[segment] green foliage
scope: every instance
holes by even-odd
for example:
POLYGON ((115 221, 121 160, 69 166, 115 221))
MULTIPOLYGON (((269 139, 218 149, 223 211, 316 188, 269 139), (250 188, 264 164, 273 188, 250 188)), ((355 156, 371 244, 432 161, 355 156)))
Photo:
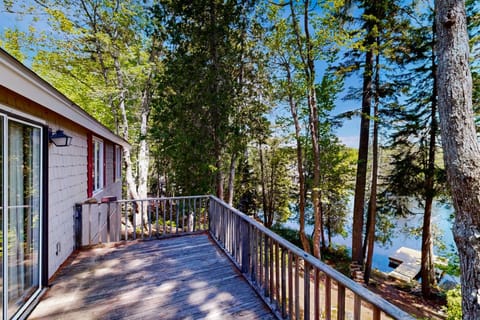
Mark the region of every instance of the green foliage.
POLYGON ((185 194, 204 193, 213 193, 216 188, 225 181, 224 172, 229 168, 231 159, 235 159, 244 153, 247 145, 254 135, 262 135, 268 125, 264 117, 267 107, 257 96, 262 95, 266 97, 262 55, 254 38, 258 36, 260 26, 255 22, 255 8, 249 2, 223 1, 194 1, 187 4, 183 1, 161 1, 153 9, 159 29, 162 25, 166 40, 169 44, 165 61, 165 73, 160 80, 159 90, 161 94, 157 100, 153 120, 155 127, 153 136, 159 145, 157 156, 167 159, 170 184, 171 189, 185 194))
POLYGON ((302 244, 300 238, 298 230, 294 230, 289 228, 283 227, 279 224, 274 224, 270 229, 279 235, 283 238, 300 248, 302 248, 302 244))
POLYGON ((452 290, 448 290, 446 294, 447 300, 447 305, 443 309, 447 316, 446 320, 458 320, 462 319, 462 299, 461 290, 460 286, 458 286, 452 290))
POLYGON ((257 210, 261 208, 264 216, 264 223, 268 228, 274 223, 278 223, 286 221, 291 215, 290 204, 292 200, 293 182, 294 177, 293 172, 289 169, 293 166, 294 156, 294 151, 291 147, 282 146, 282 140, 272 138, 266 141, 268 144, 261 144, 250 152, 250 162, 253 169, 253 178, 256 184, 256 189, 261 191, 256 193, 257 210))

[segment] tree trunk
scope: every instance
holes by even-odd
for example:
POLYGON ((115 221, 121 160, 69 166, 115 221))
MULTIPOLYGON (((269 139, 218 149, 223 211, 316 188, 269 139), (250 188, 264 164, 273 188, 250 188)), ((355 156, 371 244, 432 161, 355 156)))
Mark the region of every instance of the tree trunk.
MULTIPOLYGON (((434 83, 431 101, 431 112, 430 116, 431 120, 430 129, 430 135, 428 161, 428 166, 425 178, 425 201, 422 234, 422 249, 421 262, 422 294, 423 298, 429 298, 431 293, 431 285, 436 284, 433 256, 433 246, 431 225, 432 207, 433 201, 435 194, 435 165, 436 143, 436 136, 438 132, 437 113, 436 57, 434 52, 432 52, 432 72, 434 79, 434 83)), ((433 29, 434 43, 436 30, 434 25, 433 29)))
POLYGON ((304 26, 306 49, 306 56, 304 59, 304 67, 308 93, 307 96, 307 100, 309 108, 309 125, 313 155, 313 170, 312 193, 312 202, 314 213, 313 253, 316 258, 321 259, 321 246, 322 220, 320 182, 320 164, 319 135, 319 121, 316 95, 315 80, 315 70, 313 52, 313 44, 310 37, 309 12, 309 1, 306 0, 304 8, 304 26))
POLYGON ((363 76, 362 110, 361 119, 360 135, 356 177, 353 216, 352 241, 352 262, 357 262, 358 265, 363 265, 363 250, 362 246, 363 240, 365 193, 367 173, 370 121, 371 98, 373 63, 373 50, 371 47, 366 54, 365 68, 363 76))
POLYGON ((232 206, 233 205, 234 191, 235 174, 238 155, 236 152, 233 152, 231 156, 229 174, 228 186, 227 195, 227 203, 232 206))
POLYGON ((380 94, 379 96, 380 84, 380 55, 376 54, 375 83, 375 95, 373 131, 372 152, 372 167, 371 186, 368 210, 368 220, 367 226, 368 226, 366 238, 368 239, 367 244, 367 256, 364 271, 364 280, 367 285, 370 278, 373 259, 375 236, 377 200, 378 161, 378 144, 379 122, 379 102, 380 94))
POLYGON ((264 225, 268 224, 267 223, 267 211, 268 211, 267 207, 266 189, 265 172, 262 143, 260 142, 258 143, 259 157, 260 162, 261 180, 262 195, 263 215, 264 225))
MULTIPOLYGON (((216 150, 217 155, 216 156, 216 196, 220 199, 224 200, 224 188, 223 184, 224 182, 224 178, 222 166, 222 162, 220 150, 216 150)), ((216 149, 220 148, 216 147, 216 149)))
MULTIPOLYGON (((303 167, 303 153, 301 141, 301 128, 298 116, 297 105, 294 100, 292 90, 288 90, 288 96, 290 109, 292 117, 294 122, 295 132, 296 149, 297 163, 297 171, 299 179, 299 230, 300 238, 304 251, 310 253, 310 244, 307 237, 305 233, 305 196, 306 198, 305 189, 305 179, 303 167)), ((293 83, 289 63, 285 61, 284 65, 283 65, 287 74, 287 82, 289 89, 292 87, 293 83)))
POLYGON ((469 68, 469 48, 464 1, 458 0, 436 0, 435 4, 437 12, 436 18, 438 70, 437 77, 438 101, 444 158, 447 171, 447 178, 452 192, 454 205, 456 213, 453 231, 460 258, 462 295, 462 305, 463 319, 468 320, 480 319, 480 185, 480 167, 478 163, 480 156, 480 147, 478 142, 472 106, 472 80, 469 68))

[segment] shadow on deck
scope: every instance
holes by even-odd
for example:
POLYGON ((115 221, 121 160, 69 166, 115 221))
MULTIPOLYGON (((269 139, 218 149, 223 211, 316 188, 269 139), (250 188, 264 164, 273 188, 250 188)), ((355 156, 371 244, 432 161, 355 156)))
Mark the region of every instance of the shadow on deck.
POLYGON ((207 234, 202 234, 141 242, 136 241, 104 246, 88 250, 83 250, 65 266, 51 283, 51 287, 31 314, 28 319, 275 319, 275 317, 226 256, 214 243, 207 234))

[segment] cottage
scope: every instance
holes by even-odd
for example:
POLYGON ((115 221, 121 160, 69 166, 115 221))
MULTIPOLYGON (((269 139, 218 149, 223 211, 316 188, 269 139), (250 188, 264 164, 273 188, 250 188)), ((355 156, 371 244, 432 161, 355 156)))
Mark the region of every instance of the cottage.
POLYGON ((4 319, 14 319, 22 317, 41 295, 48 281, 75 249, 75 240, 82 236, 75 233, 75 215, 75 205, 93 199, 101 200, 107 197, 121 198, 122 192, 121 160, 122 150, 129 147, 128 143, 114 134, 37 75, 0 48, 0 214, 1 236, 0 283, 3 298, 0 302, 0 309, 4 319))

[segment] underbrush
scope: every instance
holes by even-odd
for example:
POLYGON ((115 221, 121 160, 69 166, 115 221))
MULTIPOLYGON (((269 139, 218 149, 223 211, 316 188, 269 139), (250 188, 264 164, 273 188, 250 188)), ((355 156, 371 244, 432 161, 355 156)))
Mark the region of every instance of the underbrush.
MULTIPOLYGON (((333 246, 331 247, 326 247, 322 248, 322 261, 332 266, 333 268, 347 276, 350 276, 350 265, 351 261, 350 256, 350 252, 346 246, 333 246)), ((271 230, 298 247, 303 249, 302 243, 301 243, 299 231, 277 225, 273 225, 271 230)), ((312 237, 307 236, 310 243, 310 247, 313 247, 312 237)))

